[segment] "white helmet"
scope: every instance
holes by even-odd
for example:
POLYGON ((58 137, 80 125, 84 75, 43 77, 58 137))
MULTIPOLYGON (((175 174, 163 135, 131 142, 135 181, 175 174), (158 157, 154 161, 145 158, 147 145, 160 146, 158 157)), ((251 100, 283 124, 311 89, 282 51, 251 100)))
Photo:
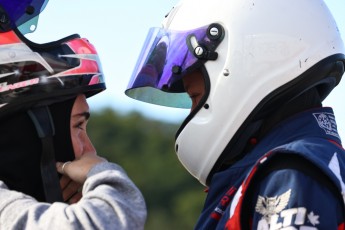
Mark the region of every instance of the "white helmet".
POLYGON ((335 21, 323 0, 231 0, 183 0, 169 13, 163 23, 163 28, 151 29, 128 86, 126 93, 130 97, 147 102, 168 106, 185 107, 191 106, 191 102, 181 86, 181 77, 197 68, 202 69, 206 85, 206 92, 196 109, 193 110, 183 123, 176 135, 176 150, 178 157, 187 170, 203 184, 207 184, 213 173, 219 169, 225 159, 235 160, 239 158, 243 148, 243 143, 247 142, 255 122, 282 105, 314 86, 323 100, 339 82, 344 72, 345 48, 335 21))

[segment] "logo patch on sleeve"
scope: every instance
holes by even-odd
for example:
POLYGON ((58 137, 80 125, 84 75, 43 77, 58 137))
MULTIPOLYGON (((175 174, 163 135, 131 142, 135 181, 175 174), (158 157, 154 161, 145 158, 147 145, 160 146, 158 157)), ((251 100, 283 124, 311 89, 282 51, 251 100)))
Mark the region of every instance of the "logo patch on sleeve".
POLYGON ((316 230, 319 223, 319 216, 312 211, 308 213, 307 209, 304 207, 286 209, 290 199, 291 193, 291 189, 282 194, 278 196, 270 197, 258 196, 258 198, 255 209, 258 214, 259 212, 262 216, 261 220, 258 223, 257 230, 266 230, 289 229, 301 229, 316 230))
POLYGON ((262 214, 264 219, 269 223, 271 222, 271 217, 276 214, 280 213, 283 209, 285 209, 289 201, 291 193, 291 189, 279 196, 271 197, 266 197, 258 196, 258 198, 255 209, 258 213, 262 214))
POLYGON ((337 130, 337 126, 334 115, 331 113, 313 113, 314 117, 315 117, 319 127, 323 129, 327 135, 330 135, 340 138, 340 137, 337 130))

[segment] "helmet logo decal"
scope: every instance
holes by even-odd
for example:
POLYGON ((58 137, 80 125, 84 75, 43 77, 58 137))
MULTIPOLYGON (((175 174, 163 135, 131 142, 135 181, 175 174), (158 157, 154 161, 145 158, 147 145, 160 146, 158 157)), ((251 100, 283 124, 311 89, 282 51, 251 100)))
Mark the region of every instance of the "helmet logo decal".
POLYGON ((0 92, 4 92, 10 90, 14 90, 16 89, 25 87, 38 84, 39 82, 39 78, 35 78, 33 79, 32 79, 15 83, 13 84, 7 84, 7 82, 1 83, 0 86, 0 92))

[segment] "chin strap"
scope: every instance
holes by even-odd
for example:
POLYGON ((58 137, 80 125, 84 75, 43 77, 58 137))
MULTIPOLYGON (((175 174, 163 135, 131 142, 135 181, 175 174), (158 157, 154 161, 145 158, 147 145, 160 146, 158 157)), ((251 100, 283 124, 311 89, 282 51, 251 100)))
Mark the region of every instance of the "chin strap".
POLYGON ((63 200, 58 174, 56 169, 53 139, 55 132, 54 126, 50 112, 48 107, 44 106, 28 110, 28 114, 33 122, 35 126, 42 143, 42 150, 40 167, 41 169, 41 174, 43 185, 45 197, 47 202, 52 203, 58 201, 63 201, 63 200))

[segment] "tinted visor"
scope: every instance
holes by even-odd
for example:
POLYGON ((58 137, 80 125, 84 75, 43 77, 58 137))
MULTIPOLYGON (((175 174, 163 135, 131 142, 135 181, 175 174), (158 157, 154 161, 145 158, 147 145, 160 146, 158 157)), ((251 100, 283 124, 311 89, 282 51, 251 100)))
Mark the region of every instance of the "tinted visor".
POLYGON ((24 34, 32 32, 36 29, 39 14, 43 11, 45 7, 49 0, 0 0, 0 32, 6 32, 15 28, 18 28, 21 33, 24 34))
POLYGON ((190 108, 192 103, 187 93, 185 93, 181 79, 185 74, 206 62, 208 60, 215 60, 217 55, 214 51, 223 38, 223 30, 221 26, 217 24, 213 24, 193 30, 185 31, 176 31, 166 30, 162 28, 151 28, 145 42, 132 76, 125 92, 128 96, 138 100, 154 104, 180 108, 190 108))

